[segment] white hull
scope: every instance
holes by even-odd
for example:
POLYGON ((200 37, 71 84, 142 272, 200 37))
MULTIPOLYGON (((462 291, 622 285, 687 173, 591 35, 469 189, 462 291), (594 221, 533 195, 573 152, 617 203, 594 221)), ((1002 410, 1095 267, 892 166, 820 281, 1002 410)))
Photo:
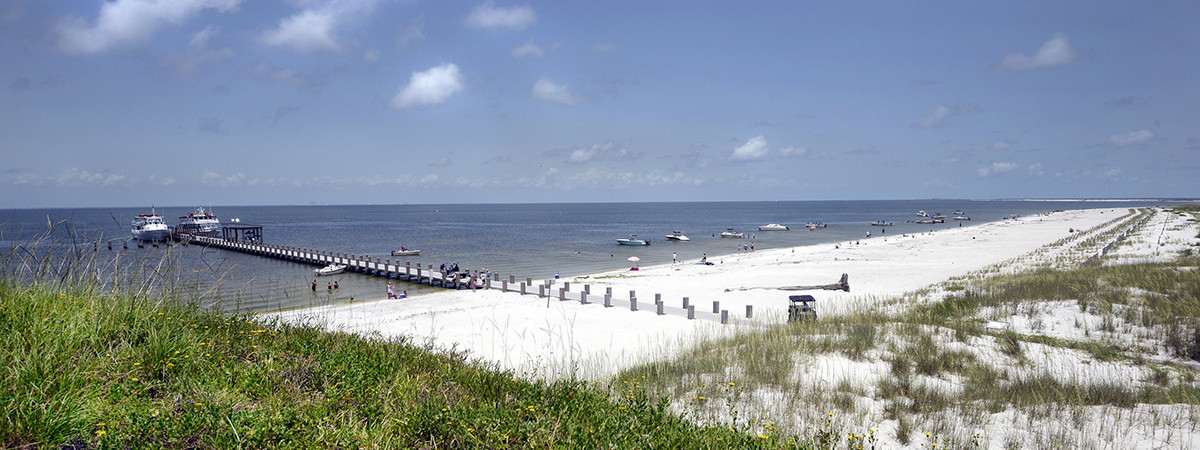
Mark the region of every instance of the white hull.
POLYGON ((315 276, 325 276, 339 274, 345 271, 346 266, 341 264, 334 264, 318 269, 314 270, 315 276))
POLYGON ((767 225, 759 226, 759 231, 787 231, 791 228, 780 224, 769 224, 767 225))
POLYGON ((145 229, 133 231, 132 234, 133 238, 142 241, 165 241, 169 238, 170 232, 164 224, 162 229, 145 229))
POLYGON ((391 254, 393 256, 416 256, 421 254, 421 250, 403 250, 401 251, 392 251, 391 254))
POLYGON ((135 239, 143 241, 166 241, 170 235, 170 229, 156 213, 149 214, 141 214, 132 220, 131 225, 131 236, 135 239))
POLYGON ((738 239, 745 238, 743 234, 739 232, 722 232, 720 236, 722 238, 733 238, 738 239))
POLYGON ((666 239, 670 240, 679 241, 688 241, 691 239, 686 236, 680 235, 666 235, 666 239))

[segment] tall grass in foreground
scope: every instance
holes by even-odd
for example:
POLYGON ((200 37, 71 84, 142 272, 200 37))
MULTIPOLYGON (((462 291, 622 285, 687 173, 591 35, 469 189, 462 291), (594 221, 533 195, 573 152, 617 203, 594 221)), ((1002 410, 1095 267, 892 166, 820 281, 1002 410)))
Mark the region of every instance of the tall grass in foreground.
MULTIPOLYGON (((466 359, 466 355, 415 345, 403 339, 381 340, 352 334, 324 332, 313 326, 260 322, 253 316, 206 311, 131 274, 97 267, 80 252, 65 255, 28 246, 9 253, 0 263, 0 368, 0 446, 11 448, 421 448, 519 448, 542 447, 620 448, 808 448, 813 442, 773 432, 749 434, 744 426, 700 426, 668 411, 666 402, 628 378, 604 382, 577 380, 552 382, 526 381, 509 372, 466 359)), ((148 276, 168 276, 165 272, 152 271, 148 276)))

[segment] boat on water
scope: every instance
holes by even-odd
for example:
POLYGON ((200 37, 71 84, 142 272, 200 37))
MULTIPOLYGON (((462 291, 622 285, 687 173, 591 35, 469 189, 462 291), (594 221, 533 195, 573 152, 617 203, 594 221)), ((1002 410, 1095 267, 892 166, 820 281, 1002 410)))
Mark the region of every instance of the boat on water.
POLYGON ((759 226, 759 231, 788 231, 790 228, 784 225, 776 223, 772 223, 765 225, 759 226))
POLYGON ((961 221, 966 220, 970 220, 972 219, 968 216, 962 215, 956 215, 954 218, 953 216, 953 220, 957 220, 961 221))
POLYGON ((131 221, 131 234, 133 238, 142 241, 166 241, 170 235, 170 228, 166 225, 161 216, 157 215, 152 208, 152 213, 148 214, 140 214, 131 221))
POLYGON ((635 233, 628 238, 617 239, 618 245, 639 246, 647 246, 651 245, 651 241, 647 239, 639 239, 635 233))
POLYGON ((731 228, 730 228, 720 234, 720 238, 734 238, 739 239, 744 238, 744 234, 731 228))
POLYGON ((930 217, 933 219, 938 220, 942 220, 946 219, 946 215, 940 213, 936 213, 930 217))
POLYGON ((347 266, 343 264, 330 264, 330 265, 314 270, 315 276, 326 276, 338 274, 343 273, 347 266))
POLYGON ((893 223, 889 222, 885 219, 880 219, 880 220, 869 223, 873 226, 889 226, 893 225, 893 223))
POLYGON ((825 228, 828 226, 823 221, 819 220, 815 221, 813 221, 806 223, 805 227, 811 229, 821 228, 825 228))
POLYGON ((413 250, 402 247, 401 250, 395 250, 391 251, 391 256, 415 256, 420 255, 421 251, 420 249, 413 250))
POLYGON ((679 241, 687 241, 691 240, 687 236, 683 234, 683 231, 678 231, 678 230, 666 235, 666 239, 670 240, 679 241))
POLYGON ((921 217, 929 217, 929 215, 926 211, 922 210, 921 210, 917 212, 917 215, 921 217))
POLYGON ((961 210, 956 210, 953 214, 956 216, 965 216, 965 212, 964 212, 961 210))
POLYGON ((179 234, 187 234, 199 236, 216 236, 220 234, 221 225, 219 219, 209 211, 205 211, 202 206, 195 211, 179 217, 180 221, 174 231, 179 234))
POLYGON ((912 223, 923 224, 928 224, 945 223, 944 219, 927 218, 929 219, 924 219, 915 221, 912 223))

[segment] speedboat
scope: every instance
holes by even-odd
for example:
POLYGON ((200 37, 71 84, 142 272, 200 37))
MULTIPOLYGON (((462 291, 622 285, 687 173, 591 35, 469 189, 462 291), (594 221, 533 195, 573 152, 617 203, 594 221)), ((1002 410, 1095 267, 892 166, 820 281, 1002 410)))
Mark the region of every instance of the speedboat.
POLYGON ((420 255, 421 251, 420 249, 414 250, 408 249, 402 246, 400 250, 395 250, 391 251, 391 256, 415 256, 420 255))
POLYGON ((961 210, 956 210, 953 214, 956 216, 963 216, 966 214, 961 210))
POLYGON ((687 236, 683 234, 683 231, 674 231, 673 233, 666 235, 666 239, 670 240, 679 241, 688 241, 690 240, 687 236))
POLYGON ((726 231, 721 233, 720 236, 722 238, 734 238, 739 239, 744 238, 743 233, 738 231, 734 231, 734 229, 730 228, 726 231))
POLYGON ((819 220, 815 221, 812 221, 807 223, 805 226, 810 229, 822 228, 826 228, 827 226, 823 221, 819 220))
POLYGON ((929 218, 931 219, 926 219, 918 220, 912 223, 923 224, 929 224, 944 223, 944 219, 939 219, 929 218))
POLYGON ((962 215, 961 214, 954 217, 953 216, 953 220, 960 220, 958 221, 966 220, 970 220, 972 219, 968 216, 962 215))
POLYGON ((131 233, 133 238, 143 241, 164 241, 168 239, 170 234, 170 229, 164 222, 161 216, 154 213, 152 208, 152 213, 148 214, 140 214, 131 221, 131 233))
POLYGON ((788 231, 789 227, 781 224, 775 223, 759 226, 759 231, 788 231))
POLYGON ((921 217, 929 217, 929 214, 924 211, 925 210, 921 210, 917 212, 917 215, 921 217))
POLYGON ((177 233, 194 235, 199 236, 215 236, 219 234, 220 230, 220 222, 218 218, 209 211, 205 211, 202 206, 195 211, 179 217, 180 221, 176 228, 177 233))
POLYGON ((325 276, 338 274, 343 273, 347 266, 343 264, 330 264, 330 265, 314 270, 315 276, 325 276))
POLYGON ((940 220, 944 220, 946 217, 946 216, 940 213, 936 213, 931 217, 934 219, 940 220))
POLYGON ((893 225, 893 223, 885 221, 887 220, 885 219, 880 219, 880 220, 869 223, 873 226, 889 226, 893 225))
POLYGON ((635 246, 648 246, 652 243, 647 239, 638 239, 636 234, 632 234, 630 238, 617 239, 618 244, 622 245, 635 246))

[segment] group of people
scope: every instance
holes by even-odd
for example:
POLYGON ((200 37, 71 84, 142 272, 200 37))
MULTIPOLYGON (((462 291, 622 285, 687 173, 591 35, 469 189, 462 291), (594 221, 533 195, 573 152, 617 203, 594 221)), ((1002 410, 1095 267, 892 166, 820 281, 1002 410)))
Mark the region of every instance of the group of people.
MULTIPOLYGON (((338 281, 334 281, 327 284, 327 290, 331 291, 339 288, 338 281)), ((311 289, 314 293, 317 289, 317 280, 314 278, 311 282, 311 289)))
POLYGON ((388 299, 400 299, 407 298, 407 291, 403 290, 401 294, 398 297, 394 292, 392 282, 389 281, 387 285, 387 293, 388 299))

